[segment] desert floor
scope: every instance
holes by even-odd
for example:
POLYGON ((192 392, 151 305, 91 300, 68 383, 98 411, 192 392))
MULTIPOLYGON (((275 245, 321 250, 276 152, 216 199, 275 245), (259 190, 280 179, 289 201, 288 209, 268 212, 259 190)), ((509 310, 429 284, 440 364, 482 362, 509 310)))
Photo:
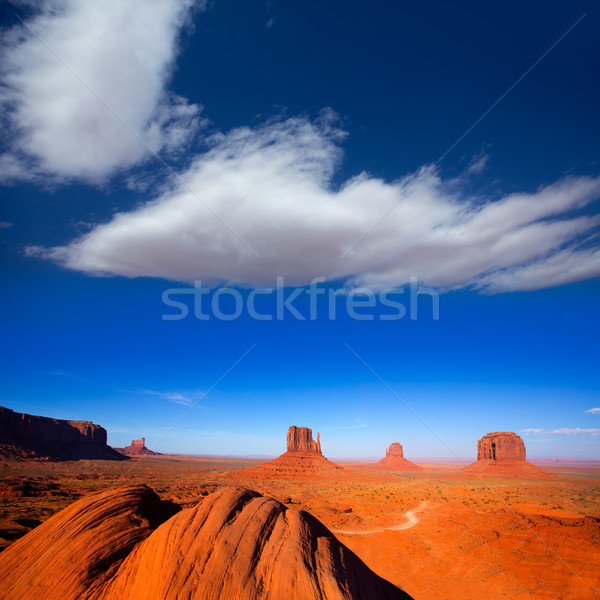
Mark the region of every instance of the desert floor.
POLYGON ((0 549, 4 547, 82 495, 105 488, 134 482, 147 484, 166 499, 174 500, 185 508, 194 505, 203 496, 225 485, 242 485, 274 497, 290 507, 307 510, 323 522, 374 571, 409 592, 417 600, 520 599, 533 598, 574 600, 600 598, 600 463, 552 463, 539 465, 557 474, 552 480, 535 480, 468 477, 458 471, 460 465, 448 463, 420 463, 426 470, 418 472, 371 471, 350 463, 341 463, 350 473, 334 480, 294 480, 260 479, 243 471, 264 461, 206 457, 148 456, 121 463, 106 461, 0 463, 0 549))

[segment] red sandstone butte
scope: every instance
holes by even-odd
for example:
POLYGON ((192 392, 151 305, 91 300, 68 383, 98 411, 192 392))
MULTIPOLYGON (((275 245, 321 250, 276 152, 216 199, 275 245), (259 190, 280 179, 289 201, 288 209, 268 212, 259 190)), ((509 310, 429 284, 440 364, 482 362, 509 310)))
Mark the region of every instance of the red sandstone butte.
POLYGON ((192 508, 181 510, 174 504, 162 501, 153 490, 143 485, 130 485, 96 493, 77 501, 50 518, 0 553, 0 597, 4 600, 220 600, 225 599, 248 600, 411 600, 410 596, 372 571, 319 521, 308 513, 289 508, 273 499, 246 488, 226 487, 209 495, 192 508))
POLYGON ((468 474, 531 478, 551 478, 552 474, 526 461, 526 453, 523 440, 515 432, 491 432, 478 441, 478 447, 477 462, 465 467, 461 471, 468 474))
POLYGON ((386 456, 373 466, 374 468, 392 470, 423 470, 422 467, 404 458, 403 449, 402 445, 397 442, 393 442, 386 450, 386 456))
POLYGON ((161 454, 148 449, 145 445, 145 438, 143 437, 138 440, 132 440, 131 445, 121 449, 119 451, 129 456, 144 455, 157 455, 161 454))
POLYGON ((325 458, 322 454, 319 434, 317 432, 317 441, 313 440, 311 428, 291 426, 287 434, 287 451, 275 459, 258 467, 239 472, 245 476, 260 477, 301 478, 305 477, 316 478, 324 478, 332 476, 343 476, 349 474, 345 469, 325 458))
POLYGON ((9 460, 21 460, 36 459, 56 461, 67 460, 92 459, 124 460, 128 458, 107 445, 107 433, 104 428, 89 421, 64 420, 15 412, 5 407, 0 407, 0 459, 9 460))

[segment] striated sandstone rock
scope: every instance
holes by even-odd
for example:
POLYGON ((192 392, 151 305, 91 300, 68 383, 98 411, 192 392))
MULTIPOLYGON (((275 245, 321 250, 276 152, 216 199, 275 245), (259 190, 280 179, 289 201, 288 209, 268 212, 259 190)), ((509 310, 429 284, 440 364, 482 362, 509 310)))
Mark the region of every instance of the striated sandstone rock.
POLYGON ((487 459, 492 460, 507 460, 526 461, 525 447, 523 440, 513 432, 494 432, 488 434, 478 441, 478 451, 477 460, 487 459))
POLYGON ((194 508, 183 510, 172 516, 172 506, 161 504, 154 492, 144 486, 129 486, 94 495, 79 501, 52 517, 0 554, 0 597, 7 600, 142 600, 213 600, 229 598, 239 600, 411 600, 407 594, 371 571, 358 557, 336 539, 323 524, 306 512, 286 508, 283 504, 247 489, 236 487, 225 488, 206 497, 194 508))
POLYGON ((478 460, 460 471, 475 476, 487 476, 537 478, 550 478, 554 475, 526 461, 526 453, 523 440, 515 432, 493 432, 486 435, 478 441, 478 460))
POLYGON ((310 478, 318 478, 349 475, 348 471, 325 458, 322 454, 319 434, 317 434, 317 441, 313 441, 311 428, 291 426, 288 430, 287 437, 287 451, 275 459, 258 467, 244 470, 242 475, 250 477, 310 478))
POLYGON ((101 459, 123 460, 125 457, 107 445, 107 431, 100 426, 88 421, 71 421, 38 416, 15 412, 0 406, 0 457, 16 459, 41 458, 52 460, 101 459))
POLYGON ((132 485, 93 494, 77 501, 50 518, 15 542, 0 554, 0 597, 4 600, 76 600, 90 598, 107 582, 123 559, 160 524, 172 516, 178 509, 177 505, 162 501, 154 491, 143 485, 132 485))

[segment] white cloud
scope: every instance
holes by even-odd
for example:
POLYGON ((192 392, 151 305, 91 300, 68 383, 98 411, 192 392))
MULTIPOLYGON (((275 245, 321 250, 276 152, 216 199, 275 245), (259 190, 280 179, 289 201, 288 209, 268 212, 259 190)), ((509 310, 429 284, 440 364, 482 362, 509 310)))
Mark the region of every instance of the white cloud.
POLYGON ((526 435, 533 434, 542 434, 546 432, 547 431, 541 428, 527 428, 529 429, 524 429, 518 432, 526 435))
POLYGON ((585 411, 586 413, 595 414, 600 414, 600 408, 592 408, 590 409, 585 411))
POLYGON ((178 36, 194 0, 104 0, 100 2, 83 2, 76 0, 48 0, 41 4, 31 3, 38 12, 22 24, 3 34, 2 86, 0 90, 0 105, 8 118, 9 126, 3 135, 11 138, 13 154, 0 156, 0 179, 30 179, 40 175, 98 181, 117 170, 125 169, 149 157, 148 145, 153 151, 175 151, 183 145, 198 127, 200 107, 165 91, 177 51, 178 36))
POLYGON ((518 433, 540 435, 554 435, 577 436, 581 436, 600 437, 600 429, 596 428, 567 428, 549 429, 531 428, 522 430, 518 433))
POLYGON ((600 275, 600 254, 594 247, 578 245, 599 224, 600 216, 572 215, 600 196, 600 178, 578 177, 565 178, 531 193, 516 193, 497 199, 461 195, 466 176, 445 183, 433 167, 388 183, 364 173, 346 182, 340 189, 332 189, 332 176, 342 156, 337 141, 341 136, 328 122, 319 126, 299 117, 253 129, 243 127, 217 137, 211 150, 197 158, 173 188, 133 212, 116 214, 110 223, 98 226, 71 244, 41 252, 69 268, 92 274, 109 274, 129 277, 148 276, 190 282, 200 279, 205 285, 225 281, 248 286, 273 285, 277 275, 283 275, 287 285, 304 285, 319 276, 375 287, 400 286, 417 277, 421 283, 447 288, 474 286, 491 292, 536 289, 600 275))
POLYGON ((13 226, 13 223, 5 221, 0 221, 0 229, 7 229, 13 226))

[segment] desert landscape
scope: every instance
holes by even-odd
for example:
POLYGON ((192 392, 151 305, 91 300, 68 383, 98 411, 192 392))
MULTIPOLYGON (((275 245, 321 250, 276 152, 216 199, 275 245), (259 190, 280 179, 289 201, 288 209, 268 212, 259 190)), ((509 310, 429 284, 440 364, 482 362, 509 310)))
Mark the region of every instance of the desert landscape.
POLYGON ((600 600, 600 90, 600 11, 587 0, 376 2, 353 0, 6 0, 0 11, 0 600, 600 600))
MULTIPOLYGON (((169 556, 180 543, 175 532, 161 551, 162 540, 148 532, 126 535, 127 525, 113 505, 123 501, 131 510, 131 496, 152 496, 160 523, 187 515, 190 520, 199 509, 215 517, 237 503, 273 499, 269 509, 278 515, 289 509, 310 521, 294 534, 279 534, 289 541, 300 535, 294 557, 307 553, 309 564, 318 563, 322 546, 310 542, 310 535, 341 544, 325 553, 352 551, 360 561, 341 559, 345 569, 334 571, 337 582, 360 577, 362 592, 348 583, 344 593, 328 588, 320 567, 308 568, 303 576, 323 598, 402 598, 400 589, 415 599, 537 598, 592 599, 600 592, 600 461, 546 461, 539 467, 526 462, 523 441, 511 431, 488 434, 479 441, 479 459, 471 466, 458 461, 407 461, 398 442, 390 444, 383 465, 344 461, 337 464, 323 457, 320 437, 314 442, 310 428, 292 426, 287 432, 287 451, 274 460, 152 454, 139 439, 128 450, 129 460, 60 460, 18 455, 0 461, 1 530, 0 593, 7 598, 135 598, 135 576, 148 582, 147 598, 172 598, 192 585, 190 598, 210 598, 234 593, 231 588, 220 589, 214 581, 226 582, 227 551, 220 549, 221 562, 211 563, 208 583, 199 576, 195 560, 185 575, 169 556), (90 518, 94 538, 121 539, 126 557, 113 557, 108 575, 82 575, 75 588, 71 577, 63 580, 60 554, 49 563, 47 547, 52 538, 64 554, 66 546, 74 555, 62 559, 77 564, 86 546, 78 547, 76 534, 44 532, 42 524, 54 525, 54 531, 65 531, 86 502, 99 506, 102 497, 108 508, 90 518), (383 579, 391 583, 392 592, 374 591, 383 579), (153 555, 154 567, 142 553, 153 555), (51 580, 53 592, 43 589, 51 580)), ((262 561, 272 565, 261 537, 274 535, 269 528, 244 526, 235 545, 236 572, 255 573, 262 561)), ((234 597, 312 597, 308 591, 297 596, 281 582, 264 591, 252 584, 234 597)), ((189 557, 204 548, 191 545, 183 554, 189 557)), ((248 508, 248 519, 256 524, 255 509, 248 508)), ((38 452, 43 452, 44 440, 38 439, 38 452)), ((174 521, 170 531, 180 528, 174 521)))

